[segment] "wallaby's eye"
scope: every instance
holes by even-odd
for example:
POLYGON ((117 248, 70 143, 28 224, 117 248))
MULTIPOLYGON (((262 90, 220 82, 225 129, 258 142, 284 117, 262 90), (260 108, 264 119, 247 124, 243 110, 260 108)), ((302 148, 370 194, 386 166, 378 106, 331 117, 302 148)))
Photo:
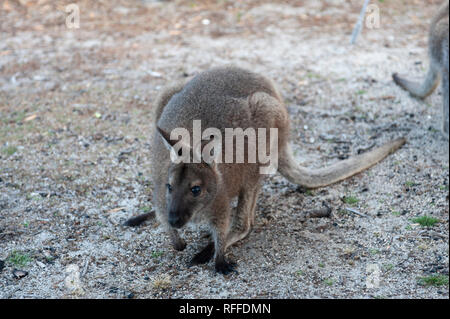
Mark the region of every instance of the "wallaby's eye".
POLYGON ((172 190, 172 186, 170 184, 166 184, 167 189, 170 193, 172 190))
POLYGON ((200 195, 201 191, 201 187, 199 186, 195 186, 191 188, 191 191, 194 197, 196 197, 200 195))

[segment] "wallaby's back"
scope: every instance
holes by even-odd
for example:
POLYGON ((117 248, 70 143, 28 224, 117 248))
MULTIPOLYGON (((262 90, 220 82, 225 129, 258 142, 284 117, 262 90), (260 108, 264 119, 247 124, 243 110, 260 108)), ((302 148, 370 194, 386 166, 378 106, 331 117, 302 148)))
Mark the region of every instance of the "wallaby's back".
POLYGON ((193 120, 201 120, 202 128, 212 127, 220 129, 231 127, 238 127, 245 128, 251 126, 247 101, 248 97, 257 92, 264 92, 280 100, 281 100, 276 90, 271 82, 263 76, 235 67, 225 67, 221 68, 215 68, 199 74, 186 84, 179 92, 172 96, 169 103, 165 106, 158 121, 158 125, 164 129, 170 131, 178 127, 183 127, 191 131, 193 120))
MULTIPOLYGON (((278 92, 272 82, 265 77, 246 70, 234 67, 226 67, 212 69, 196 76, 170 98, 167 104, 161 111, 157 124, 163 131, 170 132, 176 128, 185 128, 192 134, 193 120, 201 120, 202 130, 210 127, 217 128, 222 131, 226 128, 270 128, 278 128, 279 158, 279 171, 291 181, 308 188, 312 188, 324 186, 343 180, 364 170, 378 162, 404 144, 404 139, 399 139, 359 156, 348 159, 337 163, 328 168, 312 170, 300 166, 293 157, 288 144, 289 130, 290 123, 287 111, 278 92)), ((158 158, 155 165, 161 166, 170 159, 161 140, 157 138, 155 153, 166 154, 166 159, 158 158)), ((157 168, 158 173, 165 171, 161 168, 157 168)))

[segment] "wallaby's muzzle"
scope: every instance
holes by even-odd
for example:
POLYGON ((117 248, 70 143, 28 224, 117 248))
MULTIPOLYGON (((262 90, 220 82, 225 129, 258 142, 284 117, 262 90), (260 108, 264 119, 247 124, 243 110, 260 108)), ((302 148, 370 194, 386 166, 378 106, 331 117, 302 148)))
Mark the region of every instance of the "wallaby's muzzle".
POLYGON ((187 222, 189 218, 187 218, 187 215, 179 212, 180 211, 170 211, 169 214, 168 221, 171 227, 172 226, 174 228, 182 228, 187 222))

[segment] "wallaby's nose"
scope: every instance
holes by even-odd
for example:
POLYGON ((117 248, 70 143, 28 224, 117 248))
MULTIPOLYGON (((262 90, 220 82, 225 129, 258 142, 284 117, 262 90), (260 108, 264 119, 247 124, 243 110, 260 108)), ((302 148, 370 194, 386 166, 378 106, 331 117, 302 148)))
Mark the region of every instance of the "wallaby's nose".
POLYGON ((168 221, 171 226, 175 228, 178 228, 182 226, 181 223, 181 219, 176 215, 178 214, 170 212, 169 215, 168 221))

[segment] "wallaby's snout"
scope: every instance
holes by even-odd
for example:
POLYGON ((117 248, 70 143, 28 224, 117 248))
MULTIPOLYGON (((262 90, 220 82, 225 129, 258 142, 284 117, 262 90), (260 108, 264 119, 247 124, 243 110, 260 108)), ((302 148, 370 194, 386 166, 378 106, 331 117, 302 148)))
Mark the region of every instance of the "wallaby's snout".
POLYGON ((185 224, 186 223, 184 220, 177 211, 170 211, 169 214, 168 221, 170 225, 174 228, 182 228, 185 224))
POLYGON ((169 223, 171 227, 176 228, 178 229, 183 227, 189 220, 191 215, 189 212, 184 209, 176 207, 172 206, 169 211, 168 220, 169 223))
POLYGON ((171 227, 179 229, 183 227, 190 219, 192 215, 190 211, 190 207, 189 203, 187 203, 185 199, 185 195, 182 187, 177 187, 174 191, 171 185, 167 184, 168 192, 168 222, 171 227))

